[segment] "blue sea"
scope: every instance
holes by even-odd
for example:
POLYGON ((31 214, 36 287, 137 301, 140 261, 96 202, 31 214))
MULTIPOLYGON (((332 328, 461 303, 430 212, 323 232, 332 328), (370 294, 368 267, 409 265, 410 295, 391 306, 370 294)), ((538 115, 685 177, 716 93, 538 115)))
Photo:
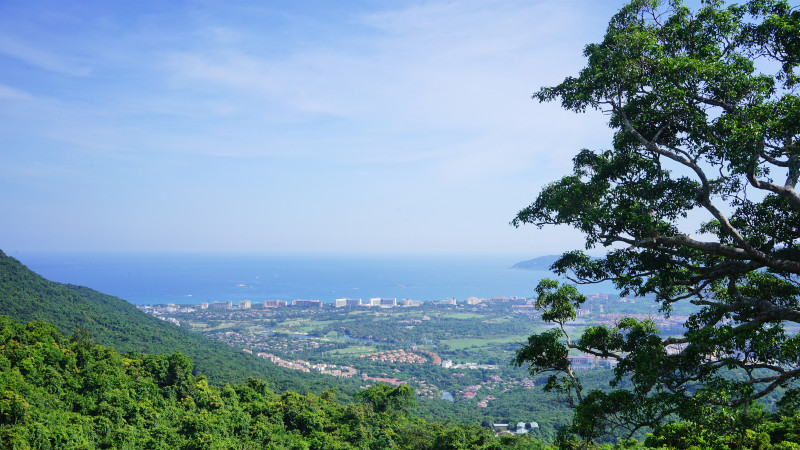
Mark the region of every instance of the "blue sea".
MULTIPOLYGON (((256 302, 271 300, 318 299, 328 303, 341 297, 366 299, 376 297, 433 301, 449 298, 463 300, 469 297, 531 297, 540 278, 555 277, 550 272, 512 269, 512 265, 523 259, 504 256, 378 256, 211 254, 67 253, 19 252, 10 254, 37 273, 52 281, 81 285, 122 298, 134 304, 194 304, 202 302, 250 300, 256 302)), ((613 286, 605 284, 578 287, 585 294, 599 292, 614 293, 613 286)))

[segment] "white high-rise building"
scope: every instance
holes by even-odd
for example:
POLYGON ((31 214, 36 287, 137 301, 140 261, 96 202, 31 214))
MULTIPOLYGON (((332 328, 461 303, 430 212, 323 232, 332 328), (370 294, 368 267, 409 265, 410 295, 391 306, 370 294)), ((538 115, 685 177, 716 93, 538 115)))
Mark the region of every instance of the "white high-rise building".
POLYGON ((335 307, 339 308, 340 307, 356 307, 361 305, 361 299, 339 298, 341 299, 335 299, 335 307))

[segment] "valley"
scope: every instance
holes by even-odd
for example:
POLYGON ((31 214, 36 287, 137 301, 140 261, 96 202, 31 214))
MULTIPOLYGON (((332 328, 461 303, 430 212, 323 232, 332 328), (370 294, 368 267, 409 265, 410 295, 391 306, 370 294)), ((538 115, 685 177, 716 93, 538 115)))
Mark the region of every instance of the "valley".
MULTIPOLYGON (((414 306, 357 306, 339 307, 326 303, 313 307, 284 306, 267 308, 250 301, 251 308, 203 308, 199 305, 166 305, 138 306, 143 311, 288 369, 322 374, 329 377, 332 385, 348 386, 357 391, 379 383, 410 386, 416 392, 422 416, 490 426, 503 423, 534 422, 540 427, 531 431, 546 439, 552 438, 557 428, 569 422, 570 411, 556 395, 543 392, 541 388, 546 382, 547 374, 531 376, 526 368, 511 365, 513 356, 529 336, 553 326, 542 321, 530 299, 473 299, 467 302, 423 302, 414 306)), ((675 329, 680 316, 666 319, 651 312, 652 302, 636 301, 605 294, 588 296, 582 318, 573 331, 579 334, 586 325, 613 322, 615 315, 622 313, 648 315, 666 329, 675 329)), ((587 385, 605 388, 612 375, 613 362, 585 355, 569 355, 587 385)))

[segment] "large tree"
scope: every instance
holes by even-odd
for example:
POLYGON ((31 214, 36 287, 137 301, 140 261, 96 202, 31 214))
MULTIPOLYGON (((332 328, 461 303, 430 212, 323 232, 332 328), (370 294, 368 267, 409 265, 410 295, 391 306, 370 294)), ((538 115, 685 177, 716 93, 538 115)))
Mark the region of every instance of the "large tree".
POLYGON ((534 337, 517 353, 516 364, 529 365, 534 373, 552 371, 549 386, 575 401, 574 430, 588 439, 619 425, 633 431, 677 418, 695 422, 714 417, 716 425, 724 427, 748 405, 800 377, 800 337, 790 332, 800 323, 800 196, 795 188, 800 174, 800 75, 800 10, 783 0, 752 0, 738 6, 707 0, 695 11, 678 1, 634 0, 611 19, 603 42, 585 47, 586 66, 577 77, 567 77, 559 86, 541 88, 533 97, 541 102, 559 100, 564 108, 580 113, 591 108, 605 112, 615 133, 610 150, 582 150, 574 158, 574 172, 544 187, 534 202, 520 211, 511 224, 570 225, 584 233, 586 249, 605 248, 603 257, 591 258, 581 250, 564 253, 551 269, 579 284, 612 280, 622 294, 653 298, 666 315, 680 302, 695 305, 682 337, 663 337, 650 320, 623 319, 615 326, 588 327, 581 337, 570 336, 566 325, 585 301, 573 287, 545 280, 536 291, 543 318, 561 326, 534 337), (566 358, 569 348, 616 360, 616 382, 625 381, 631 388, 585 393, 566 358))

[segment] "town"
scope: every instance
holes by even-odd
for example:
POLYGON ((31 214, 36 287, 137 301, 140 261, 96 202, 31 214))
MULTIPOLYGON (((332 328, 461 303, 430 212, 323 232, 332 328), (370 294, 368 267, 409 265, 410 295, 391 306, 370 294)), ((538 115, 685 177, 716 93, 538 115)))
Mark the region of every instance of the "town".
MULTIPOLYGON (((526 368, 510 365, 515 352, 530 335, 553 326, 542 321, 533 299, 500 297, 488 298, 446 299, 431 301, 376 297, 365 299, 341 298, 329 303, 312 299, 219 301, 189 305, 139 305, 143 311, 239 349, 244 352, 290 370, 329 376, 359 388, 366 388, 376 383, 412 386, 420 401, 442 402, 467 410, 487 426, 502 425, 495 430, 499 433, 539 432, 555 423, 539 413, 536 405, 521 404, 518 399, 527 398, 556 403, 556 398, 541 391, 547 377, 531 375, 526 368), (513 418, 521 419, 527 426, 504 425, 518 423, 513 418)), ((648 302, 605 294, 589 295, 574 326, 576 331, 594 324, 615 325, 623 315, 652 319, 661 329, 680 332, 681 315, 663 316, 653 311, 648 302)), ((608 379, 617 361, 577 352, 568 356, 575 370, 608 379)))

